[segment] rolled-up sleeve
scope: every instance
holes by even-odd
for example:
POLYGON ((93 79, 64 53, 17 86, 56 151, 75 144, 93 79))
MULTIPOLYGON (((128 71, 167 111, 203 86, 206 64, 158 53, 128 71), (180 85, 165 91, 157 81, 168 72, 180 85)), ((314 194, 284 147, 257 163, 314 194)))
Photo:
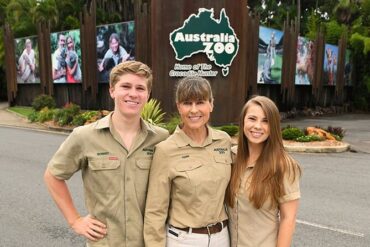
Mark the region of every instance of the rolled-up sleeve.
POLYGON ((154 154, 150 171, 148 192, 147 196, 144 223, 144 236, 145 246, 149 247, 166 246, 166 223, 168 215, 168 210, 170 202, 171 182, 169 175, 169 166, 166 157, 165 151, 158 147, 157 147, 154 154))
MULTIPOLYGON (((285 191, 285 195, 284 195, 280 198, 279 199, 279 203, 282 203, 298 199, 301 197, 300 188, 300 174, 297 167, 293 171, 292 166, 286 174, 285 174, 283 182, 285 191)), ((296 166, 295 164, 292 165, 296 166)))
POLYGON ((83 142, 77 129, 75 129, 67 138, 62 144, 49 162, 48 164, 48 168, 52 175, 53 175, 59 179, 64 180, 68 180, 72 175, 83 167, 86 162, 84 155, 83 142))

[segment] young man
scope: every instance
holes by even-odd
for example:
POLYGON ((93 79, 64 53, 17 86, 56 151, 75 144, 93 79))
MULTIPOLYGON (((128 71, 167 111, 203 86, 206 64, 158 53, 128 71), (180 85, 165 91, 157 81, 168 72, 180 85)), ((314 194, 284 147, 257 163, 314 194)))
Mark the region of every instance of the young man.
POLYGON ((143 219, 147 188, 148 175, 155 145, 168 137, 168 132, 161 128, 148 124, 141 119, 141 112, 149 97, 152 84, 152 74, 150 68, 141 62, 129 61, 120 64, 113 68, 110 75, 110 87, 109 91, 115 105, 114 110, 110 115, 96 122, 86 126, 76 128, 60 147, 49 163, 44 178, 50 193, 69 224, 77 234, 83 235, 88 239, 87 246, 120 246, 124 247, 139 246, 144 246, 143 237, 143 219), (77 212, 65 181, 71 177, 77 170, 81 170, 85 194, 85 203, 89 214, 82 218, 77 212))

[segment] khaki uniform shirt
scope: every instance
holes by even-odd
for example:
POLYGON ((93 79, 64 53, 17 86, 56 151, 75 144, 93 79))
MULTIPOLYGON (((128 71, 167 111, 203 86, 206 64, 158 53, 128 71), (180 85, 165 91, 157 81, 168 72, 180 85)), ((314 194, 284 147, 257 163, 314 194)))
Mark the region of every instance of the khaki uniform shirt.
POLYGON ((143 223, 148 177, 155 145, 168 137, 168 132, 163 129, 149 124, 141 120, 141 130, 135 139, 130 150, 126 149, 119 135, 112 126, 111 114, 96 122, 86 126, 76 128, 64 142, 48 164, 49 171, 58 179, 67 180, 77 171, 81 170, 84 187, 86 208, 90 215, 107 225, 107 236, 96 242, 88 241, 88 246, 97 247, 117 246, 122 247, 144 247, 143 236, 143 223))
POLYGON ((230 137, 224 132, 216 130, 208 127, 208 136, 202 145, 195 143, 178 127, 173 135, 163 142, 157 145, 152 164, 150 174, 150 178, 144 224, 144 237, 146 246, 165 246, 166 242, 166 234, 165 232, 166 222, 171 225, 180 228, 190 227, 195 228, 202 227, 222 221, 228 218, 225 211, 224 202, 225 191, 229 181, 231 172, 231 151, 230 153, 231 142, 230 137))
MULTIPOLYGON (((231 246, 234 247, 275 247, 277 243, 277 239, 279 224, 279 208, 270 208, 270 204, 268 201, 264 203, 260 209, 256 209, 248 199, 249 195, 250 177, 252 173, 254 165, 247 168, 242 178, 239 192, 236 199, 234 208, 228 208, 230 218, 231 246)), ((288 175, 283 181, 286 194, 280 198, 278 202, 279 204, 290 201, 295 200, 300 198, 299 175, 297 174, 294 182, 292 183, 288 175)), ((235 146, 231 150, 235 153, 235 146)))

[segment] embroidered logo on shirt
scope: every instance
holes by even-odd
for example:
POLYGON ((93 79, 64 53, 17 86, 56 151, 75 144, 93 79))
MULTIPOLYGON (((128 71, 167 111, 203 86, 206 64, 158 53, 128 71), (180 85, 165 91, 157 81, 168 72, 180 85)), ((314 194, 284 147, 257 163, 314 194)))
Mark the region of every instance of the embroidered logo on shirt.
POLYGON ((110 153, 108 152, 98 152, 97 154, 98 156, 107 155, 110 153))
POLYGON ((110 160, 118 160, 118 157, 114 156, 111 156, 107 158, 110 160))
POLYGON ((187 155, 184 155, 180 157, 184 159, 186 158, 189 158, 191 156, 187 155))
POLYGON ((143 148, 142 151, 145 152, 147 153, 145 154, 152 156, 154 152, 154 147, 145 147, 147 148, 143 148))
POLYGON ((214 148, 214 151, 219 153, 220 154, 225 154, 228 150, 228 148, 214 148))

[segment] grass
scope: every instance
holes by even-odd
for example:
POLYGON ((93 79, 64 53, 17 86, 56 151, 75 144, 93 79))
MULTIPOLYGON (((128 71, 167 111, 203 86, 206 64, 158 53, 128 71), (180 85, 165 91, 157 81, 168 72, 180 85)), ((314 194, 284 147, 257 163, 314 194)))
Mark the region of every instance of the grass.
POLYGON ((19 114, 23 116, 28 117, 33 111, 32 107, 14 106, 16 107, 10 107, 8 108, 9 110, 19 114))

